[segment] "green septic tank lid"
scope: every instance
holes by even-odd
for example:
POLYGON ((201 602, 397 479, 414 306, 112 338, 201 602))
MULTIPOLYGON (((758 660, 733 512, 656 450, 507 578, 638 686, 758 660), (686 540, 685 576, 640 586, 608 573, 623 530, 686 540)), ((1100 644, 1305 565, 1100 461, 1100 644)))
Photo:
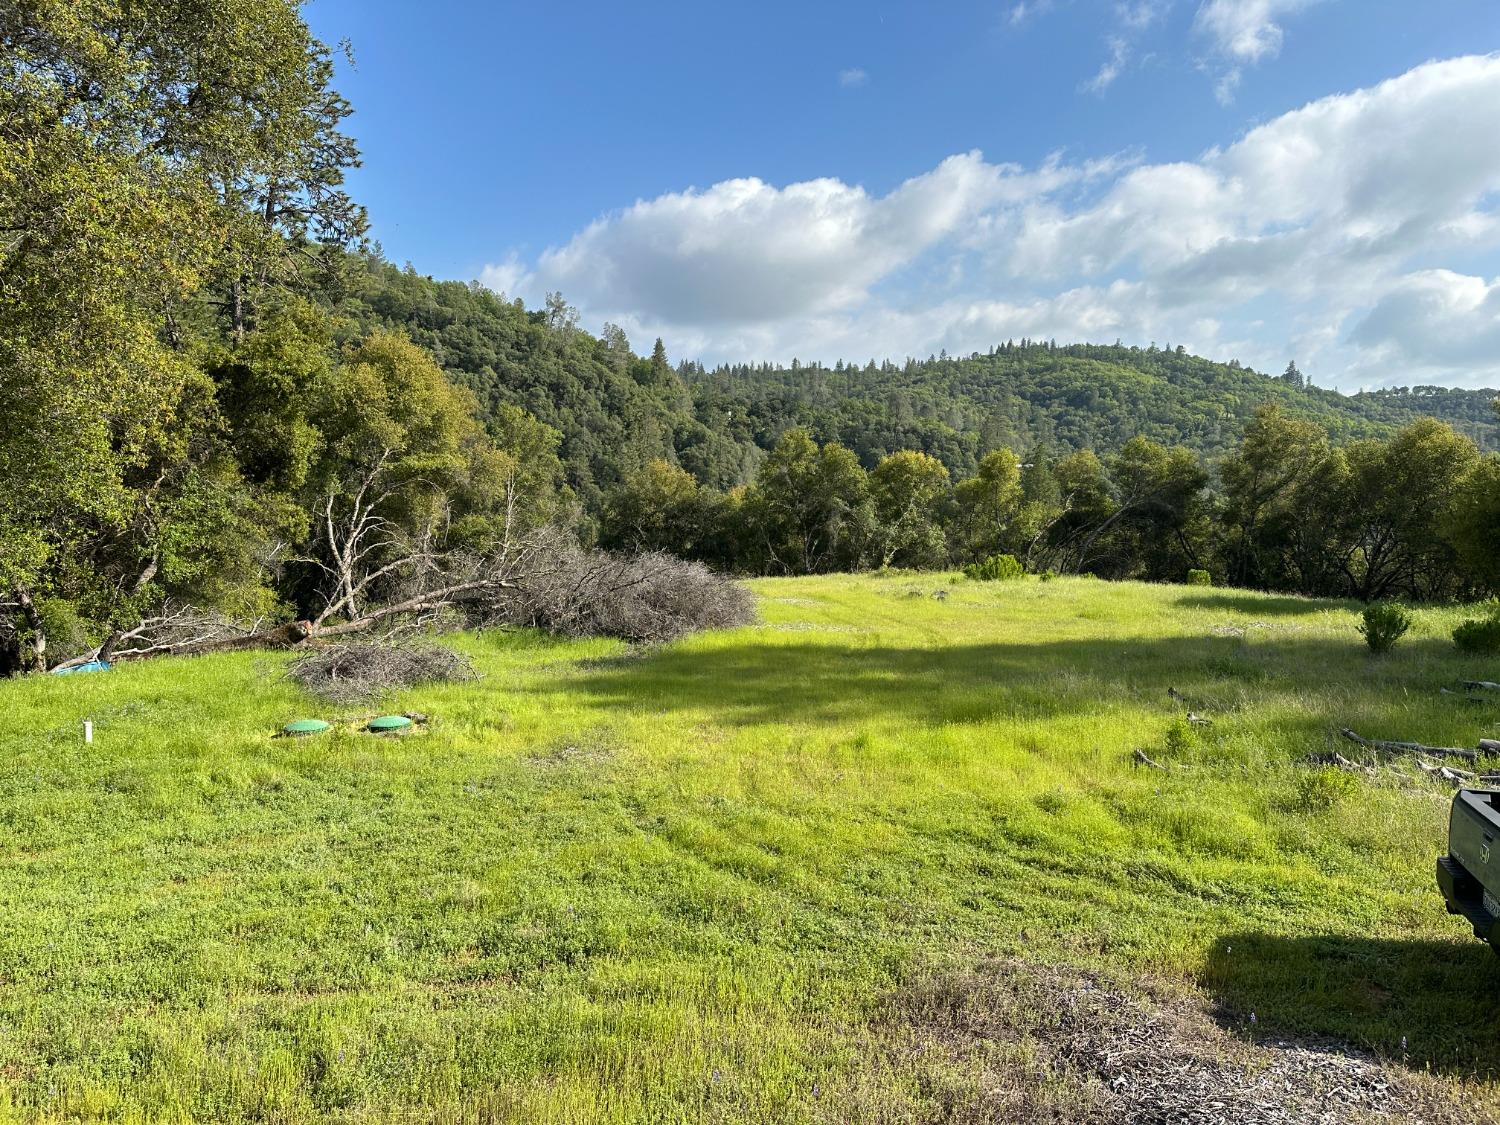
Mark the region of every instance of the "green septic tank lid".
POLYGON ((367 727, 371 732, 386 733, 403 729, 411 726, 412 720, 404 715, 387 715, 370 720, 367 727))
POLYGON ((329 730, 330 724, 322 720, 310 719, 299 719, 285 725, 282 729, 282 733, 291 736, 309 735, 329 730))

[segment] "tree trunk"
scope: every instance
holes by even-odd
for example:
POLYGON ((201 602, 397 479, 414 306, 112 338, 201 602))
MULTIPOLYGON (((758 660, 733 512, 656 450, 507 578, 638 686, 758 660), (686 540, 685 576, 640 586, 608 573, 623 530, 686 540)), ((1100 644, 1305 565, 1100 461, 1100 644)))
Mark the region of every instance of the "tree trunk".
POLYGON ((31 633, 29 651, 23 650, 21 657, 23 671, 45 671, 47 667, 46 660, 47 641, 44 624, 29 592, 24 589, 17 589, 15 593, 22 617, 31 633))
POLYGON ((184 644, 168 644, 150 645, 140 650, 129 650, 116 654, 113 650, 118 638, 112 638, 96 653, 95 659, 136 660, 169 655, 202 655, 220 652, 294 647, 313 635, 311 624, 305 621, 299 621, 248 634, 212 638, 184 644))
POLYGON ((236 347, 240 347, 244 343, 245 327, 245 321, 242 279, 236 278, 231 287, 231 325, 236 347))

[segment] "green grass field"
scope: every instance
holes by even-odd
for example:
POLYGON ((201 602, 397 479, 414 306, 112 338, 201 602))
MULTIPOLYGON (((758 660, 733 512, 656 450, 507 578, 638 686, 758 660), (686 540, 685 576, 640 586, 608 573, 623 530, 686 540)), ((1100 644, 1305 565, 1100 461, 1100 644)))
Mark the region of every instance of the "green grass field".
POLYGON ((12 1117, 109 1117, 122 1120, 921 1121, 935 1117, 931 1082, 882 1055, 877 1015, 914 982, 994 956, 1085 968, 1195 994, 1265 1031, 1335 1036, 1406 1060, 1480 1103, 1495 1105, 1500 960, 1444 912, 1431 872, 1444 840, 1448 791, 1425 783, 1331 783, 1297 760, 1339 744, 1336 730, 1468 747, 1500 728, 1500 710, 1438 694, 1445 683, 1500 676, 1447 641, 1459 612, 1428 609, 1390 657, 1369 658, 1348 605, 1215 590, 1068 579, 985 584, 898 574, 757 582, 762 623, 652 651, 502 632, 454 638, 484 679, 400 692, 383 706, 430 713, 427 730, 383 739, 346 728, 308 739, 270 737, 289 718, 338 716, 282 679, 283 655, 241 654, 124 666, 105 674, 0 683, 0 1103, 12 1117), (1135 748, 1182 770, 1133 769, 1135 748), (1215 721, 1184 734, 1187 705, 1215 721))

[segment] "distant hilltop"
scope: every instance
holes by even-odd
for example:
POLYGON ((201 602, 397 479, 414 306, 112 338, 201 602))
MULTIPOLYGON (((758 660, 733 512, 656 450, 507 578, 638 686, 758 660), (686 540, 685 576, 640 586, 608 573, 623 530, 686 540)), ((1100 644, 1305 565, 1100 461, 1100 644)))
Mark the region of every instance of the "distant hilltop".
POLYGON ((1486 450, 1500 449, 1500 425, 1491 405, 1499 391, 1413 387, 1347 395, 1309 385, 1296 369, 1272 377, 1233 362, 1214 362, 1175 348, 1009 341, 970 355, 834 364, 735 364, 710 369, 690 361, 668 366, 666 348, 640 358, 616 328, 595 337, 579 328, 572 310, 556 299, 544 310, 527 310, 475 284, 436 281, 371 257, 341 309, 365 324, 401 328, 435 355, 451 378, 473 390, 491 419, 505 406, 522 408, 560 433, 559 451, 571 486, 588 507, 629 468, 658 458, 679 463, 705 485, 726 489, 748 481, 763 456, 789 428, 804 427, 819 441, 837 441, 853 449, 867 468, 895 449, 915 449, 936 456, 958 478, 972 474, 984 453, 1001 446, 1030 452, 1111 451, 1137 435, 1194 449, 1212 460, 1232 449, 1258 405, 1276 401, 1290 414, 1320 421, 1338 442, 1385 435, 1421 416, 1444 420, 1486 450))

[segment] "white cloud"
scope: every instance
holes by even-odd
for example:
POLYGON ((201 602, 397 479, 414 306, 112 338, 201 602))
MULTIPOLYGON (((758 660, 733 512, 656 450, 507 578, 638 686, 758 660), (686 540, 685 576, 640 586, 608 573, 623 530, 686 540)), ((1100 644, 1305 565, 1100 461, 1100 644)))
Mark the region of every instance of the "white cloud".
POLYGON ((1241 80, 1243 67, 1277 55, 1284 41, 1283 18, 1309 6, 1319 0, 1203 0, 1194 20, 1194 29, 1208 38, 1217 54, 1229 62, 1220 75, 1216 87, 1216 95, 1221 104, 1230 102, 1241 80))
POLYGON ((1007 22, 1013 26, 1018 26, 1033 18, 1050 10, 1053 0, 1021 0, 1009 8, 1007 15, 1007 22))
POLYGON ((1124 72, 1130 64, 1138 41, 1153 25, 1164 17, 1171 8, 1172 0, 1118 0, 1113 7, 1115 30, 1106 37, 1107 56, 1096 73, 1080 87, 1084 91, 1102 95, 1124 72))
POLYGON ((1390 362, 1415 365, 1419 369, 1500 366, 1500 279, 1491 281, 1442 269, 1417 271, 1399 280, 1354 328, 1352 339, 1390 362))
POLYGON ((1495 283, 1441 269, 1500 251, 1500 149, 1488 141, 1500 133, 1500 55, 1430 63, 1375 87, 1312 102, 1192 161, 1158 164, 1116 159, 1090 163, 1055 158, 1034 169, 987 162, 978 152, 954 156, 882 196, 831 178, 778 187, 748 178, 659 197, 603 217, 529 266, 513 257, 486 271, 485 283, 508 292, 562 289, 594 325, 612 319, 640 338, 664 334, 677 354, 707 358, 826 358, 973 350, 1010 336, 1170 342, 1279 369, 1295 345, 1297 361, 1326 384, 1337 379, 1421 381, 1411 367, 1437 370, 1442 380, 1500 378, 1500 300, 1495 283), (1384 359, 1401 360, 1401 370, 1375 371, 1384 359))
POLYGON ((1115 6, 1115 15, 1120 26, 1129 31, 1138 32, 1143 31, 1164 17, 1171 8, 1173 0, 1120 0, 1115 6))
POLYGON ((1102 94, 1119 76, 1128 61, 1130 49, 1128 44, 1124 39, 1117 36, 1111 36, 1108 41, 1110 54, 1097 73, 1083 85, 1085 90, 1102 94))
POLYGON ((850 68, 839 71, 838 78, 841 87, 850 88, 862 86, 868 81, 868 75, 866 71, 860 68, 850 68))
POLYGON ((1311 0, 1205 0, 1195 17, 1195 28, 1211 37, 1218 51, 1228 57, 1247 62, 1254 62, 1279 53, 1285 32, 1277 21, 1283 16, 1306 6, 1311 0))
POLYGON ((754 178, 725 181, 709 188, 662 195, 595 222, 564 246, 544 252, 534 272, 547 289, 560 288, 584 307, 648 311, 675 322, 729 324, 774 320, 804 312, 822 313, 852 307, 867 299, 870 287, 978 221, 985 212, 1084 173, 1047 166, 1034 173, 986 163, 977 152, 952 157, 881 198, 834 179, 814 180, 778 188, 754 178))
POLYGON ((511 297, 525 294, 529 289, 529 270, 518 254, 512 251, 500 263, 487 265, 483 268, 479 280, 484 286, 498 293, 511 297))
POLYGON ((1500 188, 1500 150, 1482 140, 1500 133, 1500 57, 1477 57, 1427 65, 1365 91, 1320 100, 1252 130, 1227 149, 1211 151, 1195 162, 1143 166, 1123 174, 1094 206, 1075 211, 1037 207, 1018 238, 1018 269, 1063 276, 1083 265, 1092 272, 1134 266, 1168 280, 1178 276, 1195 286, 1208 282, 1292 286, 1331 273, 1344 277, 1365 267, 1379 268, 1419 252, 1457 249, 1496 235, 1496 215, 1487 208, 1487 194, 1500 188))

